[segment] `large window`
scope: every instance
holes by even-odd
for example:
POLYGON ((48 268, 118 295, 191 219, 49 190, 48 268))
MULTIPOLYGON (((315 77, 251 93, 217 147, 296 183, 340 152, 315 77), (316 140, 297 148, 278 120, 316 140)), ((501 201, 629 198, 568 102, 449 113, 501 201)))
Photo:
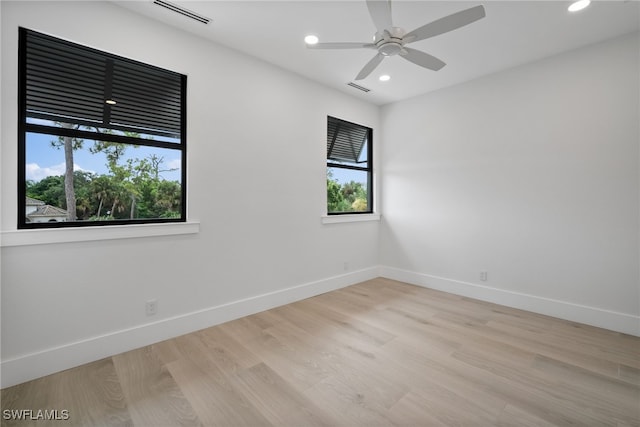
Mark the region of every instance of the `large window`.
POLYGON ((18 228, 32 228, 186 221, 186 76, 21 28, 19 45, 18 228))
POLYGON ((373 213, 372 165, 372 130, 373 129, 328 116, 327 135, 327 214, 373 213))

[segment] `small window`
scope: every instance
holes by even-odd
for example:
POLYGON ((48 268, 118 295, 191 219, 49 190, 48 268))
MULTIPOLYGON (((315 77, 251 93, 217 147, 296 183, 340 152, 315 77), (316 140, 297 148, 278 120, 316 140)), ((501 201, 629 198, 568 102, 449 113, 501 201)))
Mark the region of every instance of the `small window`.
POLYGON ((372 130, 373 129, 328 116, 327 137, 327 214, 346 214, 373 213, 372 158, 372 130))
POLYGON ((186 222, 186 76, 21 28, 19 46, 18 228, 39 228, 160 222, 186 222))

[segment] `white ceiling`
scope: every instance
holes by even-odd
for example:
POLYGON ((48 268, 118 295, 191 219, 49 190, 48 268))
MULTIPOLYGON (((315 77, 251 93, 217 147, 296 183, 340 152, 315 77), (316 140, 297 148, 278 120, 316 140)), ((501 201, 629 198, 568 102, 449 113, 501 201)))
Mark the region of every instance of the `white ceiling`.
POLYGON ((311 50, 306 48, 303 39, 306 34, 316 34, 322 42, 371 42, 375 29, 364 0, 324 1, 301 0, 293 1, 191 1, 169 0, 176 4, 213 20, 205 25, 153 4, 153 0, 114 2, 123 7, 259 58, 331 87, 380 105, 411 97, 565 51, 640 30, 640 3, 636 1, 595 1, 585 10, 575 13, 567 12, 569 1, 392 1, 393 24, 408 31, 452 13, 480 4, 485 6, 487 17, 460 29, 411 44, 413 48, 425 51, 443 60, 448 65, 436 72, 419 67, 397 56, 388 58, 367 78, 356 83, 372 90, 367 94, 346 85, 375 54, 375 50, 311 50), (377 81, 380 74, 390 74, 391 80, 387 82, 377 81))

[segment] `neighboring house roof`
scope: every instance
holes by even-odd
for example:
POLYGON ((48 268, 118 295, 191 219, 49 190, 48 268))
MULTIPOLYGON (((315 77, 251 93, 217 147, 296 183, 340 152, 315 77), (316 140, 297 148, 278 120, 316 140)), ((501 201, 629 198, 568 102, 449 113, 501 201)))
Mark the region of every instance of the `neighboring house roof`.
POLYGON ((43 205, 33 212, 28 215, 30 217, 44 216, 51 217, 67 217, 67 211, 57 207, 49 205, 43 205))
POLYGON ((43 201, 36 199, 28 197, 26 197, 26 206, 42 206, 46 204, 43 201))

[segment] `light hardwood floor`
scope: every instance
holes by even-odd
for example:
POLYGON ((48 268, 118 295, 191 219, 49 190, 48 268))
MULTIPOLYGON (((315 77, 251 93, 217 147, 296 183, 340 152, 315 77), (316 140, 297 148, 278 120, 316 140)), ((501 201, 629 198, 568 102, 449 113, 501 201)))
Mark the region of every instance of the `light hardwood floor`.
POLYGON ((308 426, 319 425, 344 426, 568 426, 640 426, 640 338, 383 279, 376 279, 115 356, 2 390, 2 409, 67 409, 69 421, 2 421, 2 425, 17 425, 230 426, 308 426))

